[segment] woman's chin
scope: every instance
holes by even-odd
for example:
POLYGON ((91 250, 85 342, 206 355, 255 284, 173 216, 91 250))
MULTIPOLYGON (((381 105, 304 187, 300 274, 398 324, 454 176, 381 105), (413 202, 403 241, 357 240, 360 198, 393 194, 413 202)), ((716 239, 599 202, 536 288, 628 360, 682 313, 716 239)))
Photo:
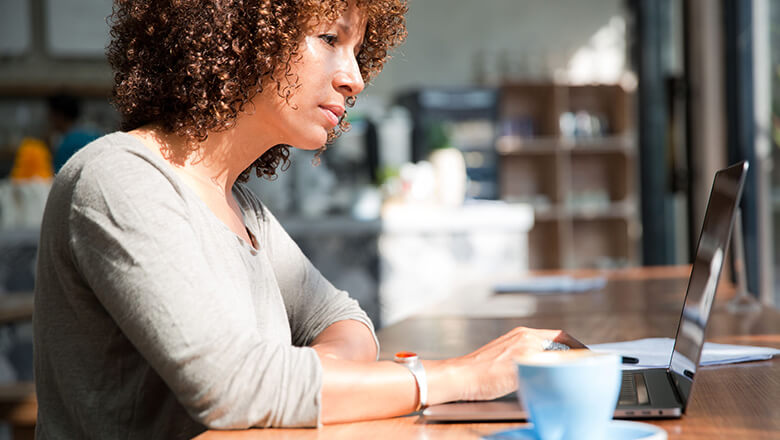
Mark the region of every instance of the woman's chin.
POLYGON ((305 139, 301 139, 301 141, 296 144, 292 144, 295 148, 303 150, 308 150, 310 151, 319 149, 325 145, 328 137, 326 132, 322 132, 325 133, 321 136, 313 136, 309 138, 305 139))

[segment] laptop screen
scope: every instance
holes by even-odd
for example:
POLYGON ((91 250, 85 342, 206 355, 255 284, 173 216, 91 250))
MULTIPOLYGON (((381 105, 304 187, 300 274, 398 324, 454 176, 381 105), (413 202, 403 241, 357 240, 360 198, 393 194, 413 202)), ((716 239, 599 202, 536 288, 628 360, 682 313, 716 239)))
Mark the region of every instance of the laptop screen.
POLYGON ((741 194, 747 168, 747 162, 741 162, 716 173, 707 207, 689 282, 670 364, 671 376, 682 400, 683 410, 687 404, 694 375, 698 365, 705 336, 705 332, 735 218, 736 210, 741 194))

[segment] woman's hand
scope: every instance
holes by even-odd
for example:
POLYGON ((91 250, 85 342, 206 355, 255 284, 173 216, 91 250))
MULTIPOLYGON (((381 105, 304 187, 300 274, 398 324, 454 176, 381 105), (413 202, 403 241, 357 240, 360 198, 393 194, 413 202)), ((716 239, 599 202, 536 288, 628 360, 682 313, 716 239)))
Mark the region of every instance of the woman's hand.
MULTIPOLYGON (((347 360, 332 351, 331 342, 342 338, 330 338, 336 334, 337 327, 314 343, 322 365, 322 423, 332 423, 382 418, 406 414, 417 408, 419 393, 415 379, 406 367, 390 361, 347 360)), ((585 348, 583 344, 559 330, 542 330, 519 327, 496 339, 468 355, 444 360, 423 360, 428 384, 428 404, 432 405, 457 400, 486 400, 499 397, 515 390, 517 386, 516 375, 513 360, 524 355, 542 351, 551 340, 576 348, 585 348)))
POLYGON ((548 330, 517 327, 504 335, 492 341, 470 354, 451 360, 453 366, 459 371, 458 375, 466 380, 461 382, 464 388, 458 400, 486 400, 493 399, 514 391, 517 387, 517 382, 514 359, 532 353, 544 351, 546 345, 551 341, 561 343, 573 348, 586 348, 582 343, 560 330, 548 330))

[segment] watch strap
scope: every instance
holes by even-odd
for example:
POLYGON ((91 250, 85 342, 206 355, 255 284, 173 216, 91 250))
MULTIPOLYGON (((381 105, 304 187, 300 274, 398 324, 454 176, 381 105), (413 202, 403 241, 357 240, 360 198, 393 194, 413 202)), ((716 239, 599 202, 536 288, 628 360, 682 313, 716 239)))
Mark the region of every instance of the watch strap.
POLYGON ((416 353, 408 352, 400 352, 395 354, 395 362, 399 363, 407 367, 415 379, 418 390, 418 399, 419 403, 416 412, 426 408, 428 399, 427 395, 428 391, 426 373, 423 365, 416 353))

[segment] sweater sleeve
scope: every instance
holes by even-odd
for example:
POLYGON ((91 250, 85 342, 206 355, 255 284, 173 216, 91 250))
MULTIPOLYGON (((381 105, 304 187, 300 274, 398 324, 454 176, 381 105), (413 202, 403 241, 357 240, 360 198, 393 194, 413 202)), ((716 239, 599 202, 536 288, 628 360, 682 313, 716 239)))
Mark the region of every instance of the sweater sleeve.
POLYGON ((81 275, 122 332, 170 388, 193 419, 210 428, 285 427, 317 426, 319 422, 322 380, 321 366, 314 350, 267 339, 254 327, 235 319, 235 307, 225 299, 197 240, 199 232, 189 220, 186 202, 181 195, 182 188, 161 172, 145 173, 142 178, 126 169, 156 165, 123 163, 116 166, 86 169, 75 187, 69 216, 71 253, 81 275))
POLYGON ((308 346, 324 330, 333 323, 344 320, 356 320, 367 326, 371 332, 379 354, 379 344, 373 324, 368 316, 360 307, 357 301, 350 297, 347 292, 334 287, 313 265, 268 209, 264 207, 248 189, 241 188, 241 195, 257 214, 258 221, 261 226, 262 236, 268 248, 268 254, 283 296, 292 331, 293 343, 298 346, 308 346))

